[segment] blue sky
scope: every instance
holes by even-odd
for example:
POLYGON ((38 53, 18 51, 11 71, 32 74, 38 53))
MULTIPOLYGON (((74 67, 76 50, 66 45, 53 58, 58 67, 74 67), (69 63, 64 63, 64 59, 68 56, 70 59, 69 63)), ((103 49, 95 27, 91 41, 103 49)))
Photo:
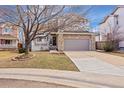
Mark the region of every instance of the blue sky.
MULTIPOLYGON (((70 10, 69 11, 73 12, 77 13, 83 16, 83 14, 82 13, 86 10, 90 8, 90 9, 85 17, 88 18, 88 19, 90 22, 91 27, 93 28, 98 26, 98 25, 104 18, 106 16, 112 12, 113 12, 116 7, 115 5, 92 5, 94 6, 86 5, 82 5, 80 6, 75 6, 70 10)), ((68 10, 66 10, 67 12, 68 12, 68 10)))
MULTIPOLYGON (((106 16, 112 12, 113 12, 113 10, 117 7, 114 5, 76 5, 72 7, 72 5, 71 8, 68 8, 68 7, 71 7, 69 6, 67 7, 67 9, 66 7, 64 11, 68 13, 69 12, 74 12, 83 16, 83 13, 87 10, 89 10, 85 17, 88 19, 92 28, 99 26, 98 25, 104 18, 106 16)), ((3 6, 5 7, 9 7, 13 8, 16 6, 3 6)), ((0 6, 0 7, 4 7, 2 6, 0 6)))
POLYGON ((98 26, 98 25, 104 18, 106 16, 113 12, 116 7, 117 6, 108 5, 110 6, 105 5, 107 6, 103 5, 100 5, 102 6, 93 6, 93 7, 90 12, 88 16, 89 21, 91 22, 91 26, 94 27, 98 26))

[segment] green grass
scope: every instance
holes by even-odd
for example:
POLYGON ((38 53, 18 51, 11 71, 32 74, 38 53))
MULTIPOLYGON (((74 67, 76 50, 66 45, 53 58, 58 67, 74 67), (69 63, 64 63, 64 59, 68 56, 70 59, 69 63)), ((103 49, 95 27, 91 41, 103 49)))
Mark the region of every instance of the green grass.
MULTIPOLYGON (((75 71, 79 71, 78 70, 76 67, 71 61, 65 54, 51 54, 48 52, 33 52, 31 53, 35 55, 33 58, 26 61, 10 61, 10 59, 7 59, 3 61, 1 59, 0 63, 0 67, 3 68, 8 68, 6 67, 11 68, 35 68, 50 69, 65 70, 75 71)), ((16 54, 11 54, 14 55, 16 54)))

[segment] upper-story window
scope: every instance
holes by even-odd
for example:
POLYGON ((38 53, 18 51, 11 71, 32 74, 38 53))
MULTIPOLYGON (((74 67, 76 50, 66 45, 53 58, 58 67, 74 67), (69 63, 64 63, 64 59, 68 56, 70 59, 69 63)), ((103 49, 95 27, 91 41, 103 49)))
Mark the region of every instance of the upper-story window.
POLYGON ((118 15, 114 15, 116 25, 118 25, 119 24, 118 19, 118 15))
POLYGON ((9 33, 13 30, 9 27, 5 27, 3 30, 3 34, 11 34, 9 33))

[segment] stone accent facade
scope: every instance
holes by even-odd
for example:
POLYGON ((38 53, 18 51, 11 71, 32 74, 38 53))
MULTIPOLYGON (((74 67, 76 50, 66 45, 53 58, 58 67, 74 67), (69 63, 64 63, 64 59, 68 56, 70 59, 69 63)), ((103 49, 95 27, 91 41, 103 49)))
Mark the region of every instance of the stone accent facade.
POLYGON ((64 43, 63 34, 58 34, 57 37, 57 46, 59 51, 65 50, 64 49, 64 43))
POLYGON ((96 50, 95 41, 95 35, 92 35, 91 38, 91 46, 92 44, 91 49, 92 50, 96 50))

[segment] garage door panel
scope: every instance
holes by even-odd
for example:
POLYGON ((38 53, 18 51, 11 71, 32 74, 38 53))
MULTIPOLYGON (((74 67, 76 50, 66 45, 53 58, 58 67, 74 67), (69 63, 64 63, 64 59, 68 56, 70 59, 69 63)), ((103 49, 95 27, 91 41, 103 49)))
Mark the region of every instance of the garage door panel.
POLYGON ((69 51, 85 51, 89 50, 89 40, 82 40, 84 39, 77 40, 73 39, 67 40, 65 38, 64 43, 64 50, 69 51))

